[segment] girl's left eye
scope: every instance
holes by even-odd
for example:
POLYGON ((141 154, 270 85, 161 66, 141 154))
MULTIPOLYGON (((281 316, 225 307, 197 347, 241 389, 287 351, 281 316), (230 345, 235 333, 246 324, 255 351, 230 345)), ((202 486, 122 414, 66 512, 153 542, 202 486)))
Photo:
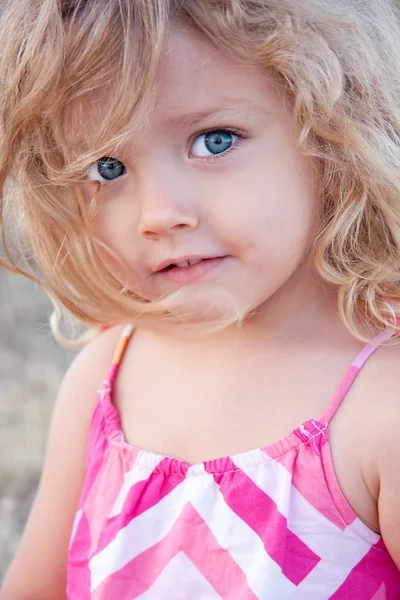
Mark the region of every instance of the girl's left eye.
POLYGON ((114 180, 120 177, 126 173, 126 168, 124 164, 120 161, 112 157, 102 157, 90 166, 87 171, 87 178, 93 181, 98 181, 102 183, 114 180))
POLYGON ((239 136, 228 130, 215 130, 199 135, 193 142, 191 149, 191 154, 198 157, 216 156, 224 153, 232 148, 238 139, 239 136))

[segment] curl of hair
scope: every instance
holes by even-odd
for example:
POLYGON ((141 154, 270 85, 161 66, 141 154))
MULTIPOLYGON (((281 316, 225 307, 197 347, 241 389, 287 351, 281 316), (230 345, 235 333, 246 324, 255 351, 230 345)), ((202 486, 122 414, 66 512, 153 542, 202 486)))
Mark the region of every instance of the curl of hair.
POLYGON ((195 0, 43 0, 4 1, 0 17, 2 52, 0 59, 0 147, 1 227, 6 259, 1 264, 38 281, 56 301, 89 327, 173 315, 174 299, 164 298, 154 303, 145 302, 110 275, 101 259, 100 243, 90 232, 91 213, 96 210, 96 199, 87 207, 79 190, 88 165, 144 123, 153 98, 153 82, 168 27, 177 22, 198 29, 224 52, 243 63, 255 65, 274 76, 291 99, 300 150, 318 158, 321 168, 320 228, 313 248, 315 268, 324 279, 337 287, 340 316, 353 335, 368 341, 377 331, 395 323, 400 304, 400 62, 400 11, 397 1, 357 0, 195 0), (100 113, 96 94, 107 85, 113 98, 94 133, 71 144, 71 131, 80 132, 80 122, 87 118, 87 102, 91 102, 93 119, 100 113))

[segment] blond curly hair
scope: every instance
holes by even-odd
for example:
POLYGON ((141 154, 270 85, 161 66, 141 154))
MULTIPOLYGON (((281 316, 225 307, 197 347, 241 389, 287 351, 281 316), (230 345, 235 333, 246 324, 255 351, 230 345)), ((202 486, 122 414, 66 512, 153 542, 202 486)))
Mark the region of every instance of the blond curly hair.
POLYGON ((400 295, 400 8, 394 0, 171 0, 40 0, 4 1, 0 16, 0 148, 1 224, 5 256, 1 265, 30 277, 43 285, 58 307, 62 306, 88 326, 97 327, 103 323, 131 322, 135 315, 168 315, 167 303, 146 303, 110 275, 98 253, 99 243, 90 232, 91 207, 83 203, 80 189, 87 167, 112 145, 118 145, 146 115, 146 106, 150 104, 155 73, 167 31, 174 22, 197 28, 224 52, 243 63, 255 65, 276 77, 290 94, 299 146, 302 151, 319 159, 322 172, 321 225, 313 249, 315 267, 323 279, 337 286, 339 309, 343 322, 359 339, 369 339, 377 331, 396 321, 400 295), (71 121, 78 125, 89 100, 96 111, 95 94, 106 86, 112 90, 112 101, 101 128, 72 144, 71 121))

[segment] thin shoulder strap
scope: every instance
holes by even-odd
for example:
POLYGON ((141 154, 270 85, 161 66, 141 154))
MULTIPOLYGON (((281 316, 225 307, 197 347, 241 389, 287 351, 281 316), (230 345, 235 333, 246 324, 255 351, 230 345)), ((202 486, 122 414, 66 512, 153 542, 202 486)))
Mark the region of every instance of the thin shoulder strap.
POLYGON ((133 325, 126 325, 123 330, 113 356, 112 364, 107 381, 111 389, 116 378, 118 371, 123 359, 128 344, 133 332, 133 325))
POLYGON ((347 394, 362 368, 368 360, 381 345, 383 341, 387 340, 393 333, 393 328, 389 328, 374 338, 373 342, 365 346, 353 362, 340 383, 332 399, 323 414, 320 420, 322 423, 329 424, 336 413, 347 394))

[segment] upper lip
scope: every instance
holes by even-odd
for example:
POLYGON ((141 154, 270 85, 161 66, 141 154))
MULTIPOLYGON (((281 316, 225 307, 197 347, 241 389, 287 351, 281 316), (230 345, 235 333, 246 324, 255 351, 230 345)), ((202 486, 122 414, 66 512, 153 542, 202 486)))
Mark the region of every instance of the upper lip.
POLYGON ((171 265, 186 261, 195 260, 199 260, 203 259, 203 260, 215 258, 220 258, 220 255, 213 255, 209 256, 205 255, 186 255, 168 259, 167 259, 158 264, 154 270, 154 272, 159 272, 171 265))

